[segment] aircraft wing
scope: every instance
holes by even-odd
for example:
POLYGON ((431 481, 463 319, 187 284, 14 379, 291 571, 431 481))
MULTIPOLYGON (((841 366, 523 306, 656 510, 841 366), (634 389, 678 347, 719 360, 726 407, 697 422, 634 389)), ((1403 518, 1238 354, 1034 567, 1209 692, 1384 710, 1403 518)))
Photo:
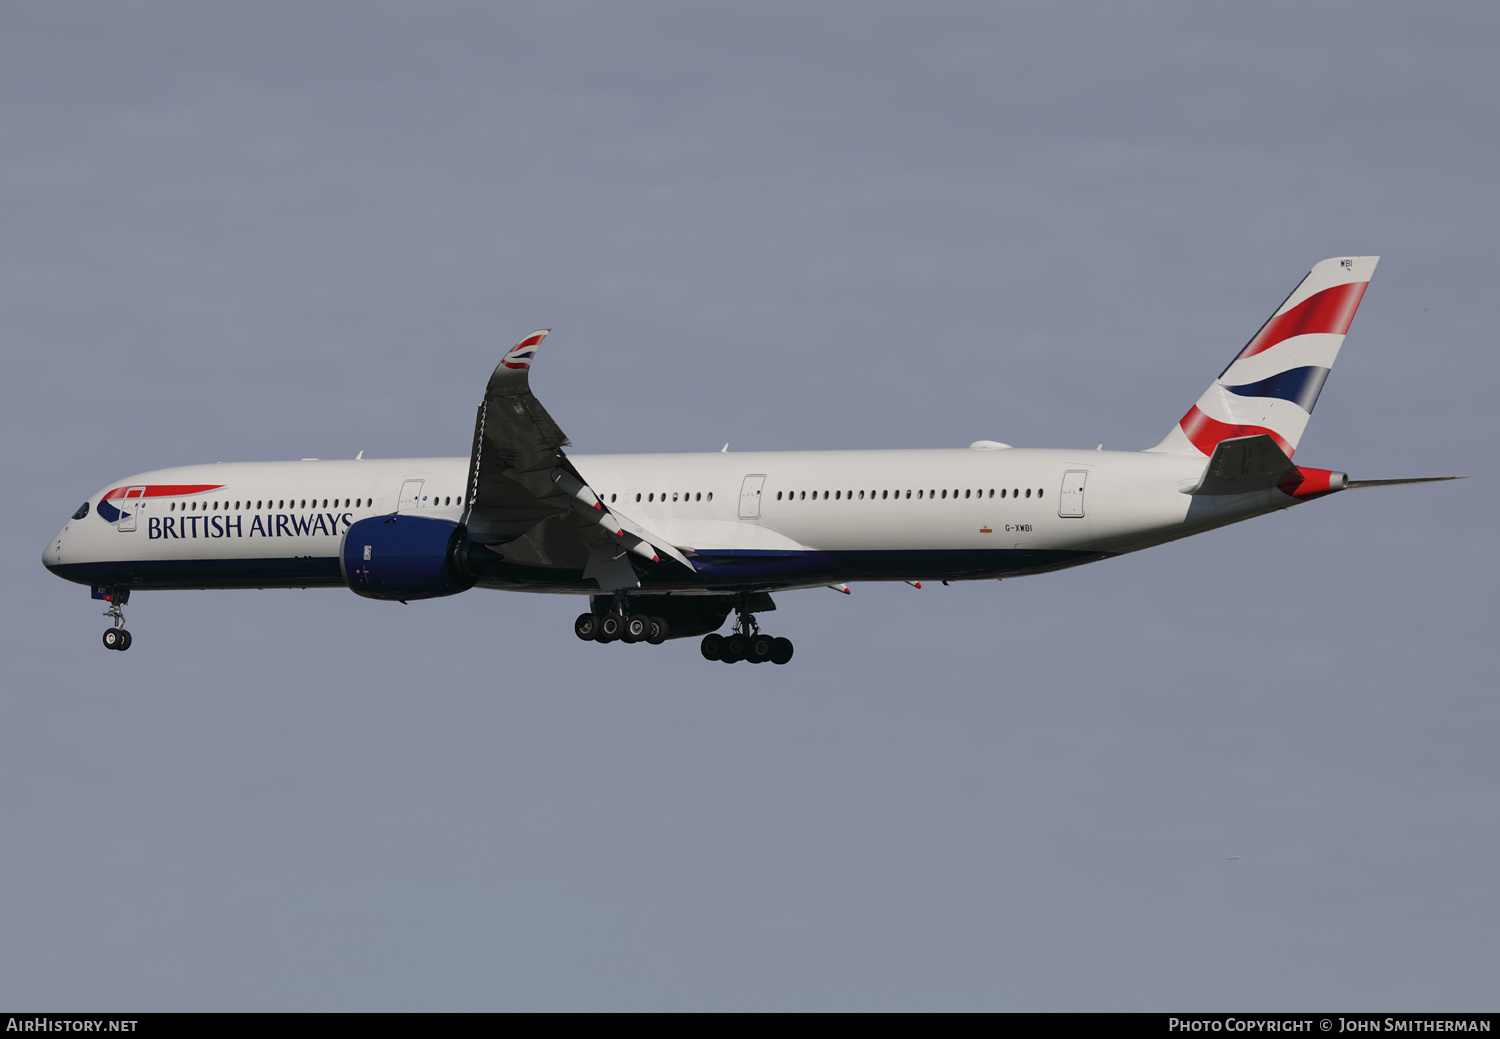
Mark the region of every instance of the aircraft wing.
POLYGON ((693 565, 673 546, 635 522, 623 523, 610 511, 562 451, 571 442, 529 389, 529 368, 536 351, 550 330, 542 329, 522 339, 504 355, 491 376, 477 414, 469 473, 466 521, 469 538, 516 562, 547 568, 583 568, 585 577, 596 579, 604 591, 639 585, 630 555, 658 563, 658 549, 691 570, 693 565))

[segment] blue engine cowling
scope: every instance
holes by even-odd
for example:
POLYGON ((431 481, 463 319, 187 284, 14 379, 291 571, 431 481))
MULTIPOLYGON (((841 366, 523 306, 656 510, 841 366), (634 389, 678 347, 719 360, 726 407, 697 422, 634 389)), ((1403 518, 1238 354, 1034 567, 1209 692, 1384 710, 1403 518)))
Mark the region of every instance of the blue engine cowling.
POLYGON ((454 521, 399 514, 367 518, 350 525, 344 536, 340 560, 345 583, 357 594, 375 599, 404 601, 456 594, 473 586, 478 576, 458 564, 466 539, 466 529, 454 521))

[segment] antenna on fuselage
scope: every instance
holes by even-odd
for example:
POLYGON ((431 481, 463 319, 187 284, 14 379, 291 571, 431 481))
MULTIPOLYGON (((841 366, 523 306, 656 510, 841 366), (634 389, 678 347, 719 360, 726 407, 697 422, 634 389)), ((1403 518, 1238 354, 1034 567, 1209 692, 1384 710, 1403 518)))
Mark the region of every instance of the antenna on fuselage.
POLYGON ((720 453, 727 453, 729 445, 727 441, 722 448, 720 453))

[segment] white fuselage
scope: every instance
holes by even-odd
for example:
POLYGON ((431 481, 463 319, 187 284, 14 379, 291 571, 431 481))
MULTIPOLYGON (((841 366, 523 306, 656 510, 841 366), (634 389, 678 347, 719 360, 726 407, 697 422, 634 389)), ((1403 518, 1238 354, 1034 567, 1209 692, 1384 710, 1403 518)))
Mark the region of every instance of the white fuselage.
MULTIPOLYGON (((991 578, 1056 569, 1154 545, 1296 503, 1278 490, 1216 498, 1185 494, 1203 474, 1204 459, 1149 452, 973 448, 969 449, 573 456, 571 460, 608 509, 666 539, 693 560, 695 572, 665 559, 641 576, 641 588, 677 591, 803 587, 845 581, 991 578)), ((344 585, 340 564, 343 534, 358 520, 403 511, 463 522, 469 461, 462 458, 212 464, 151 471, 115 482, 90 499, 87 515, 66 524, 43 552, 48 569, 78 583, 135 588, 307 587, 344 585)), ((577 571, 537 575, 518 555, 514 575, 502 560, 481 585, 584 594, 600 588, 577 571)))

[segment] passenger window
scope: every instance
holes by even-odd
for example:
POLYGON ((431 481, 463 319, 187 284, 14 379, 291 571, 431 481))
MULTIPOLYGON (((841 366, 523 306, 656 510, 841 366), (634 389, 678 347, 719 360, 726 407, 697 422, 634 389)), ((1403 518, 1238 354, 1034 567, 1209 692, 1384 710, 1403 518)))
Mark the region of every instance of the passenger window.
POLYGON ((776 500, 780 501, 783 497, 783 493, 781 491, 777 491, 776 500))
POLYGON ((942 494, 942 498, 945 499, 947 498, 947 489, 943 489, 942 494))
POLYGON ((1032 491, 1029 487, 1025 492, 1025 497, 1030 499, 1032 491))
POLYGON ((1037 490, 1037 497, 1040 499, 1043 495, 1043 489, 1039 488, 1037 490))
POLYGON ((638 492, 635 497, 635 500, 638 504, 641 500, 641 494, 638 492))
POLYGON ((707 496, 707 500, 711 502, 713 499, 713 493, 710 491, 707 496))

